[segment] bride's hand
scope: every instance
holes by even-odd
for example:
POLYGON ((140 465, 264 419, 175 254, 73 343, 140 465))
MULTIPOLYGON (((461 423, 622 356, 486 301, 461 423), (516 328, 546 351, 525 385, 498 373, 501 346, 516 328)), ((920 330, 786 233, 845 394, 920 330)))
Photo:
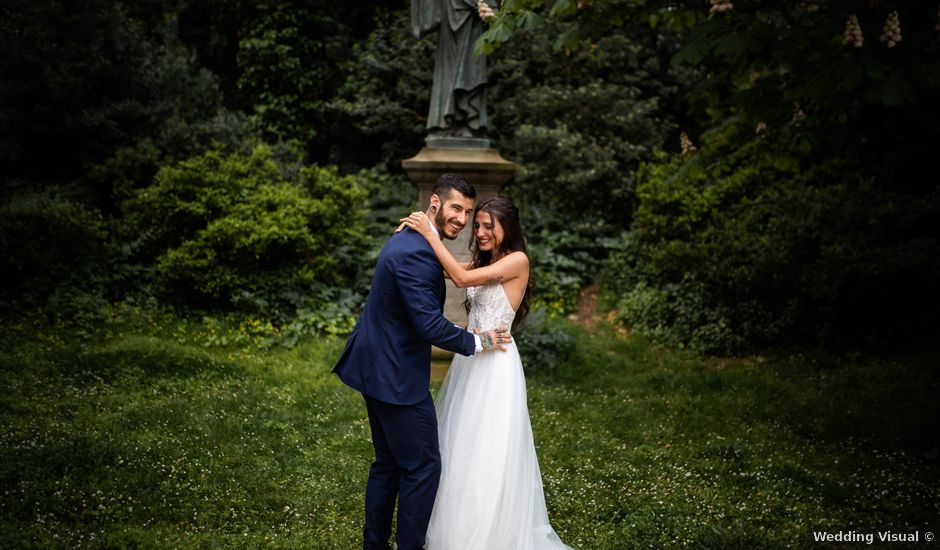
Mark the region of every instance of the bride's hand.
POLYGON ((400 219, 401 224, 396 231, 397 233, 406 227, 408 227, 418 232, 429 240, 433 233, 430 220, 424 212, 413 212, 408 217, 400 219))

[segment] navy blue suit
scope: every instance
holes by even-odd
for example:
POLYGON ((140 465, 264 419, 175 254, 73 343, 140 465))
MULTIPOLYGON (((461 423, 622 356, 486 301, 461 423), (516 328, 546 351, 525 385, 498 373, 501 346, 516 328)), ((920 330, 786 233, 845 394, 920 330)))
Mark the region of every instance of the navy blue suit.
POLYGON ((396 497, 398 502, 397 542, 400 550, 418 550, 422 547, 440 476, 440 456, 437 435, 437 421, 429 390, 431 344, 464 355, 473 355, 476 342, 472 334, 450 323, 442 314, 445 292, 442 268, 426 239, 408 228, 391 238, 380 253, 366 305, 334 369, 343 382, 364 394, 376 456, 371 468, 366 491, 366 517, 364 529, 365 549, 387 548, 396 497))

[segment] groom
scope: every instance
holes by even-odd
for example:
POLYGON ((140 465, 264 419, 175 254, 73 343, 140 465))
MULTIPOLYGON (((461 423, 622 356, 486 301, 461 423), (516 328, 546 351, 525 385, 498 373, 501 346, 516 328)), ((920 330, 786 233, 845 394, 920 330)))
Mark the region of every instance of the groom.
MULTIPOLYGON (((369 550, 388 549, 396 497, 398 501, 397 542, 399 550, 418 550, 422 548, 438 486, 441 468, 436 414, 429 390, 431 344, 465 356, 501 347, 512 340, 505 327, 477 335, 463 330, 447 321, 442 314, 445 292, 442 268, 427 240, 417 232, 407 229, 390 238, 380 253, 366 305, 334 369, 344 383, 363 394, 371 427, 375 456, 367 481, 364 535, 364 549, 369 550)), ((472 218, 476 194, 475 189, 464 177, 456 174, 444 174, 435 182, 428 213, 439 236, 453 240, 472 218)))

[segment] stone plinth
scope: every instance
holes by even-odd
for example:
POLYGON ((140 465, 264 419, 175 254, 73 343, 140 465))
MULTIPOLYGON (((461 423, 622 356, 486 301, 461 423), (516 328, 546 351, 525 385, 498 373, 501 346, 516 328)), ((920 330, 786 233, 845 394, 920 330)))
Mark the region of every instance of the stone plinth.
MULTIPOLYGON (((496 149, 488 148, 429 147, 422 149, 416 156, 402 161, 402 165, 409 178, 419 191, 418 207, 423 210, 429 204, 431 192, 434 183, 441 174, 450 172, 464 175, 476 189, 478 202, 482 199, 498 194, 502 186, 516 171, 518 165, 502 158, 496 149)), ((459 326, 466 326, 467 316, 463 305, 466 295, 465 290, 456 288, 448 279, 444 316, 459 326)), ((470 260, 469 246, 472 235, 472 221, 461 232, 456 239, 444 241, 448 249, 462 263, 470 260)), ((448 361, 451 354, 435 348, 433 353, 435 361, 448 361)), ((438 142, 429 142, 438 146, 438 142)))
POLYGON ((517 168, 515 163, 503 159, 497 150, 489 148, 469 148, 465 149, 424 147, 416 156, 402 161, 402 165, 409 178, 419 191, 419 204, 422 208, 428 204, 433 184, 441 174, 449 172, 461 173, 473 184, 477 191, 477 200, 497 194, 503 184, 513 175, 517 168))

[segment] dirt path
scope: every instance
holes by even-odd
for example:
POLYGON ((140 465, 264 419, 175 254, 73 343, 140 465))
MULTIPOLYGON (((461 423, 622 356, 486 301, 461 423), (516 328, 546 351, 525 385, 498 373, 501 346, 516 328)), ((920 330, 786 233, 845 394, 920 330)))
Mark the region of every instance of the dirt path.
POLYGON ((579 295, 576 312, 569 315, 568 319, 582 326, 590 327, 598 320, 597 311, 600 289, 596 283, 588 286, 582 289, 579 295))

